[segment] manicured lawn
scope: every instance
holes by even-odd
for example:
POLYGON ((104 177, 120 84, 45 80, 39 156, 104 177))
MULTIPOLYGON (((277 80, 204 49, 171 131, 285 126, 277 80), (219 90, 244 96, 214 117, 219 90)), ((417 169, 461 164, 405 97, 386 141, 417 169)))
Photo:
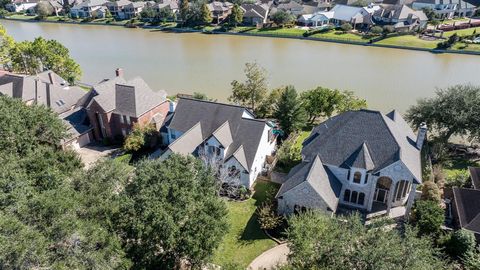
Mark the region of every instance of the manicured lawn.
POLYGON ((345 33, 341 31, 328 31, 330 32, 322 33, 318 33, 311 36, 312 37, 329 39, 336 40, 352 41, 359 42, 368 42, 369 40, 362 37, 362 36, 351 33, 345 33))
POLYGON ((35 19, 35 16, 29 16, 22 14, 15 14, 8 16, 8 18, 15 19, 27 20, 31 20, 35 19))
POLYGON ((246 201, 242 202, 227 201, 227 205, 229 213, 228 217, 230 225, 230 229, 215 253, 212 262, 215 264, 223 266, 229 263, 233 263, 238 265, 245 269, 249 264, 254 259, 262 253, 276 245, 274 241, 267 237, 260 228, 255 215, 256 208, 266 200, 266 196, 270 194, 274 196, 279 187, 278 185, 269 182, 257 181, 254 195, 246 201), (276 192, 266 192, 270 189, 274 189, 276 192))
POLYGON ((444 167, 444 171, 446 178, 451 177, 459 173, 466 173, 468 169, 469 166, 480 166, 480 162, 475 162, 463 159, 451 159, 444 167))
POLYGON ((303 37, 303 35, 306 31, 301 29, 295 28, 277 28, 273 29, 254 29, 246 33, 256 34, 271 35, 286 36, 299 37, 303 37))
POLYGON ((299 147, 300 149, 302 148, 302 144, 305 139, 309 136, 311 132, 309 131, 302 131, 297 138, 295 142, 294 148, 295 147, 299 147))
POLYGON ((456 33, 458 34, 456 35, 463 36, 472 35, 475 29, 477 33, 480 33, 480 27, 475 27, 477 28, 471 28, 458 30, 452 31, 444 32, 444 37, 449 37, 456 33))
POLYGON ((408 35, 402 35, 404 36, 399 36, 387 38, 375 43, 376 44, 391 45, 400 46, 411 47, 420 48, 433 49, 437 47, 438 41, 429 41, 423 40, 417 37, 418 36, 408 35))
POLYGON ((475 51, 480 52, 480 44, 467 44, 469 45, 462 43, 457 43, 451 48, 455 50, 468 51, 475 51))

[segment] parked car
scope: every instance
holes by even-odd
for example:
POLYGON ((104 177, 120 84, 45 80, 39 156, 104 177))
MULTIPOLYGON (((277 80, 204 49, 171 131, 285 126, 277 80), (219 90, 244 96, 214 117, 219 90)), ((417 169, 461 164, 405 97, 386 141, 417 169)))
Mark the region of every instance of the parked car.
POLYGON ((474 39, 473 42, 473 43, 480 44, 480 37, 478 37, 474 39))

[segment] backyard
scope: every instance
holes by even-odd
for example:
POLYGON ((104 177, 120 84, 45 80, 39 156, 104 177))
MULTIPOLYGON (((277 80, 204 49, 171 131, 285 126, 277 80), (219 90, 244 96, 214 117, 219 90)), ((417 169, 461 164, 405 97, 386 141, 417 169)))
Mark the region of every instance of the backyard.
POLYGON ((387 38, 386 38, 374 44, 387 45, 399 46, 410 47, 419 48, 432 49, 436 48, 439 41, 431 41, 420 39, 419 37, 412 35, 401 35, 403 36, 398 36, 387 38))
POLYGON ((223 266, 229 264, 234 264, 244 269, 258 256, 265 251, 275 246, 276 242, 267 237, 260 228, 255 212, 257 208, 267 199, 267 196, 274 196, 279 187, 278 185, 273 183, 257 180, 254 188, 255 192, 251 198, 243 202, 233 201, 228 201, 227 205, 229 212, 228 216, 230 228, 219 247, 214 254, 212 261, 214 264, 223 266))

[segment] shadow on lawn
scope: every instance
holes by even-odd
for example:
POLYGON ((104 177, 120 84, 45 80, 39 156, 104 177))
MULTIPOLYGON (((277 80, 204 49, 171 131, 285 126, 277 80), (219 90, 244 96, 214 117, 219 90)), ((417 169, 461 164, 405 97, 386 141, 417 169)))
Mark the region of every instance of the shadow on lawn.
POLYGON ((254 212, 250 218, 245 228, 242 233, 238 236, 239 242, 240 244, 244 245, 248 245, 253 243, 254 241, 259 240, 268 239, 268 238, 265 234, 260 228, 260 226, 257 219, 257 216, 254 212))

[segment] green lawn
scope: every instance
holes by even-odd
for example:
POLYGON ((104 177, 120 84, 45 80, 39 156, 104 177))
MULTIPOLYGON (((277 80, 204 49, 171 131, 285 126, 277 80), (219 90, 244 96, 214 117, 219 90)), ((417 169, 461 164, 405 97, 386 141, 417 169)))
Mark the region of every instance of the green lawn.
POLYGON ((458 34, 456 35, 463 36, 472 35, 475 29, 477 33, 480 33, 480 27, 475 27, 477 28, 472 28, 457 30, 452 31, 444 32, 444 37, 449 37, 456 33, 458 34))
POLYGON ((35 16, 28 16, 24 14, 13 14, 9 16, 8 17, 8 18, 15 19, 27 20, 31 20, 35 19, 35 16))
POLYGON ((256 208, 262 204, 265 200, 267 195, 276 193, 267 192, 267 190, 272 189, 278 190, 279 186, 270 182, 257 181, 254 195, 246 201, 242 202, 227 201, 227 205, 229 213, 228 217, 230 225, 230 229, 215 253, 212 262, 215 264, 223 266, 229 263, 233 263, 239 265, 244 269, 258 256, 265 251, 275 246, 275 242, 266 236, 260 228, 255 215, 256 208))
POLYGON ((300 149, 302 148, 302 144, 305 139, 309 136, 311 132, 309 131, 301 131, 301 132, 297 138, 295 142, 294 147, 299 147, 300 149))
POLYGON ((451 159, 444 167, 444 171, 446 178, 451 177, 459 173, 466 173, 468 169, 469 166, 480 166, 480 163, 462 159, 451 159))
POLYGON ((274 35, 281 36, 302 37, 306 30, 304 30, 296 28, 273 28, 271 29, 253 29, 247 32, 248 33, 253 34, 274 35))
POLYGON ((408 35, 402 35, 404 36, 399 36, 387 38, 375 43, 375 44, 390 45, 400 46, 411 47, 420 48, 433 49, 437 47, 438 41, 429 41, 423 40, 417 37, 418 36, 408 35))
POLYGON ((468 44, 457 42, 452 48, 453 50, 468 51, 473 51, 480 52, 480 44, 468 44))
POLYGON ((322 33, 318 33, 311 36, 310 37, 318 38, 322 38, 336 40, 354 41, 357 42, 363 42, 367 43, 370 39, 366 39, 359 35, 351 33, 345 33, 341 31, 328 31, 330 32, 322 33))

